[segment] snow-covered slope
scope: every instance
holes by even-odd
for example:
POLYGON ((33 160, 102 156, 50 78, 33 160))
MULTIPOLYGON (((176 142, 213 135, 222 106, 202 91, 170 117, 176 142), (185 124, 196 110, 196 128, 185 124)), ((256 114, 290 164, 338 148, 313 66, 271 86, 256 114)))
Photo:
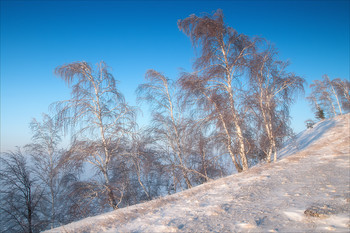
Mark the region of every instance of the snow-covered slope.
POLYGON ((298 135, 284 149, 279 152, 279 161, 275 163, 259 165, 245 172, 227 177, 169 196, 97 216, 89 218, 54 229, 48 232, 206 232, 210 231, 221 232, 320 232, 327 231, 350 232, 350 131, 349 124, 350 114, 323 121, 315 125, 313 129, 306 130, 298 135))

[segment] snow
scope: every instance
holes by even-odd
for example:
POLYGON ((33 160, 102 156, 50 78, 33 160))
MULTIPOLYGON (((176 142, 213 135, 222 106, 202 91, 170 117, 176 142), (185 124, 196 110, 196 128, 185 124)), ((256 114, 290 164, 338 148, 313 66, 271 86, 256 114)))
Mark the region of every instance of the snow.
POLYGON ((349 123, 350 115, 348 114, 317 123, 314 128, 306 130, 298 135, 278 153, 279 160, 275 163, 258 165, 245 172, 233 175, 195 187, 191 189, 144 203, 89 218, 54 229, 46 232, 193 232, 206 232, 210 231, 219 232, 350 232, 350 132, 349 123), (308 216, 303 212, 309 208, 324 208, 329 206, 330 214, 319 217, 308 216))

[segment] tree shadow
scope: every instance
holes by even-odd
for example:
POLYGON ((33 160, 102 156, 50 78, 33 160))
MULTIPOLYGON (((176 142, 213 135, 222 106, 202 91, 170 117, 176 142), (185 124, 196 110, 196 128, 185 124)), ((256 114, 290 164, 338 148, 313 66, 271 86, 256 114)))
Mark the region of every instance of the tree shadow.
POLYGON ((294 154, 305 149, 315 142, 322 138, 324 134, 328 132, 328 130, 335 126, 336 122, 332 119, 328 119, 318 123, 313 128, 305 130, 286 142, 286 146, 279 151, 278 152, 278 158, 280 158, 294 154))

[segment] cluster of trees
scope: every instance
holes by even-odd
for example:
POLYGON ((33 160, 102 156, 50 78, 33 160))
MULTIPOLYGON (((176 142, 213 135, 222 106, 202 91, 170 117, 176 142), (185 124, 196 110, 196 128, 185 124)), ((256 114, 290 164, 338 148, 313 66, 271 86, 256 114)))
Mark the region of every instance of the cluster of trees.
POLYGON ((321 80, 314 80, 312 84, 310 84, 311 92, 307 98, 311 104, 312 108, 315 112, 316 118, 320 119, 324 119, 327 117, 333 117, 340 114, 341 115, 350 111, 350 82, 347 80, 338 78, 331 80, 328 75, 324 75, 321 80))
MULTIPOLYGON (((145 82, 137 88, 138 99, 151 105, 152 122, 147 128, 139 128, 136 123, 137 109, 127 104, 106 64, 102 62, 94 66, 84 62, 75 62, 57 67, 55 72, 71 89, 71 99, 51 104, 52 116, 44 114, 42 121, 32 120, 31 127, 33 134, 32 143, 24 147, 25 154, 19 150, 1 155, 1 205, 1 231, 12 232, 34 232, 54 227, 92 215, 149 200, 161 195, 169 194, 230 174, 234 170, 241 173, 260 161, 277 161, 277 151, 286 138, 291 136, 289 108, 298 93, 303 92, 304 79, 287 70, 289 64, 279 60, 276 49, 263 38, 251 38, 226 25, 222 13, 219 9, 214 15, 190 16, 178 22, 178 26, 190 39, 197 55, 193 65, 193 72, 183 72, 175 82, 161 72, 154 70, 146 71, 145 82), (61 145, 62 136, 68 133, 72 135, 69 148, 63 149, 61 145)), ((340 96, 338 92, 343 86, 336 86, 334 81, 332 86, 342 107, 349 106, 340 101, 350 96, 340 96)), ((315 103, 320 106, 326 102, 315 93, 315 103)))

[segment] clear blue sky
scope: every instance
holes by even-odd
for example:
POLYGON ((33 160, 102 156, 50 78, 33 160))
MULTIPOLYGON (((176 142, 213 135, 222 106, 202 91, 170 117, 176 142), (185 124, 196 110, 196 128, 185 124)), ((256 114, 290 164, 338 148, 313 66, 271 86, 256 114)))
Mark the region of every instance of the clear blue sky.
MULTIPOLYGON (((181 67, 190 72, 194 54, 189 40, 177 27, 177 20, 182 19, 194 13, 212 12, 219 8, 223 10, 226 23, 240 32, 253 36, 262 36, 274 43, 280 52, 280 57, 291 62, 290 70, 305 78, 309 84, 315 79, 320 79, 323 74, 327 74, 331 77, 349 78, 349 1, 340 1, 147 1, 1 1, 1 151, 13 150, 17 146, 22 146, 30 142, 29 123, 33 117, 40 119, 43 112, 47 113, 50 103, 69 98, 69 90, 62 81, 52 74, 55 67, 67 63, 84 60, 94 64, 103 59, 110 67, 116 79, 120 81, 119 87, 130 104, 136 105, 135 89, 143 80, 146 69, 155 69, 163 72, 170 78, 177 78, 181 67)), ((292 126, 297 133, 303 130, 305 120, 313 117, 308 104, 301 96, 291 110, 292 126)))

